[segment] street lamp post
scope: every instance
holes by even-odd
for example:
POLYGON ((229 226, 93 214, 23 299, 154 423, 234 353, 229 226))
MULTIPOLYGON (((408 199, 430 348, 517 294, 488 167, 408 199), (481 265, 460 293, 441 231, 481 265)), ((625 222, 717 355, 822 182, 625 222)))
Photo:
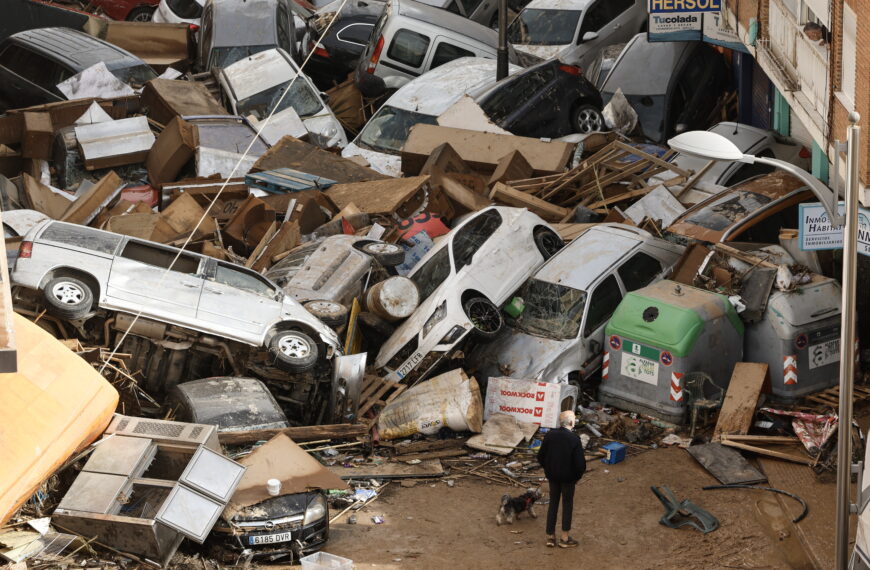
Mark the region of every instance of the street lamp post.
POLYGON ((853 112, 849 117, 851 124, 848 128, 845 215, 840 215, 838 209, 838 196, 820 181, 804 170, 781 160, 744 154, 737 146, 721 135, 707 131, 692 131, 680 134, 668 141, 670 147, 679 152, 711 160, 723 160, 767 164, 781 168, 806 183, 822 204, 832 226, 841 226, 845 223, 844 234, 840 352, 839 394, 836 539, 835 556, 837 570, 845 570, 848 562, 849 520, 851 509, 851 436, 854 365, 853 345, 855 337, 855 297, 857 270, 859 139, 860 131, 858 114, 853 112))

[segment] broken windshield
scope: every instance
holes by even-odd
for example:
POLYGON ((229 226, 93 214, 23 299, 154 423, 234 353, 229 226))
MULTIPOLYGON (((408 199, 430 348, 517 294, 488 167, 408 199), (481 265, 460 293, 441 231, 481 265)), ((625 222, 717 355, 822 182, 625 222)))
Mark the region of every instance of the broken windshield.
POLYGON ((367 149, 390 154, 399 154, 409 135, 411 127, 417 124, 436 124, 436 117, 390 106, 385 104, 369 121, 365 126, 359 137, 358 144, 367 149))
POLYGON ((262 120, 269 116, 288 84, 292 83, 289 93, 281 101, 276 113, 292 107, 300 117, 306 117, 314 115, 323 108, 322 102, 309 85, 302 77, 297 77, 295 81, 291 80, 255 94, 239 102, 237 109, 237 114, 245 116, 252 113, 258 120, 262 120))
POLYGON ((587 296, 586 292, 563 285, 530 278, 517 295, 524 301, 524 310, 514 322, 514 326, 529 334, 560 340, 575 339, 579 332, 587 296))
POLYGON ((738 222, 750 214, 771 202, 771 198, 754 192, 742 190, 743 191, 730 192, 725 196, 714 201, 708 205, 700 209, 686 219, 687 222, 713 231, 722 231, 738 222))
POLYGON ((510 42, 515 44, 536 45, 564 45, 573 43, 576 28, 582 12, 578 10, 558 10, 524 9, 511 24, 508 33, 510 42))
POLYGON ((409 275, 410 279, 417 285, 420 293, 420 303, 422 304, 450 274, 449 248, 445 246, 437 252, 411 275, 409 275))

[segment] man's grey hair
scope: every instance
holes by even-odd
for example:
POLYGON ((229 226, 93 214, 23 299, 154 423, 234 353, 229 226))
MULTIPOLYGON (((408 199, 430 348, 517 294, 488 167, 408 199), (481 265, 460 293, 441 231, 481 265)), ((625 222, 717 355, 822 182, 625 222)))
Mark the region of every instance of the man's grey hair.
POLYGON ((572 410, 567 410, 560 413, 559 418, 559 425, 562 427, 569 427, 575 420, 575 414, 572 410))

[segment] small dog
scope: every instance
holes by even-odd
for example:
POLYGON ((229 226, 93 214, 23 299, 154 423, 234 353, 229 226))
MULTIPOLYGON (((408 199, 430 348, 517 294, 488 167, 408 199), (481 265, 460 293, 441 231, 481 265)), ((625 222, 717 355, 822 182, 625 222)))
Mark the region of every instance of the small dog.
POLYGON ((512 497, 509 495, 504 495, 501 500, 501 504, 496 517, 496 521, 499 526, 505 523, 512 525, 516 516, 517 519, 522 512, 527 511, 532 518, 538 518, 534 508, 534 503, 542 497, 540 489, 531 488, 518 497, 512 497))

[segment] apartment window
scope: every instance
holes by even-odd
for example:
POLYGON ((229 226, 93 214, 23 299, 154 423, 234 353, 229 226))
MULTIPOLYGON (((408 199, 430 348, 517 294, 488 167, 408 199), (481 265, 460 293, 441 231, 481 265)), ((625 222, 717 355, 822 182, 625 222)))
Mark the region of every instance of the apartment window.
POLYGON ((856 82, 856 51, 857 47, 856 38, 857 33, 856 24, 856 14, 845 2, 843 5, 843 33, 841 63, 841 79, 840 90, 849 100, 852 104, 850 111, 854 109, 856 82))

